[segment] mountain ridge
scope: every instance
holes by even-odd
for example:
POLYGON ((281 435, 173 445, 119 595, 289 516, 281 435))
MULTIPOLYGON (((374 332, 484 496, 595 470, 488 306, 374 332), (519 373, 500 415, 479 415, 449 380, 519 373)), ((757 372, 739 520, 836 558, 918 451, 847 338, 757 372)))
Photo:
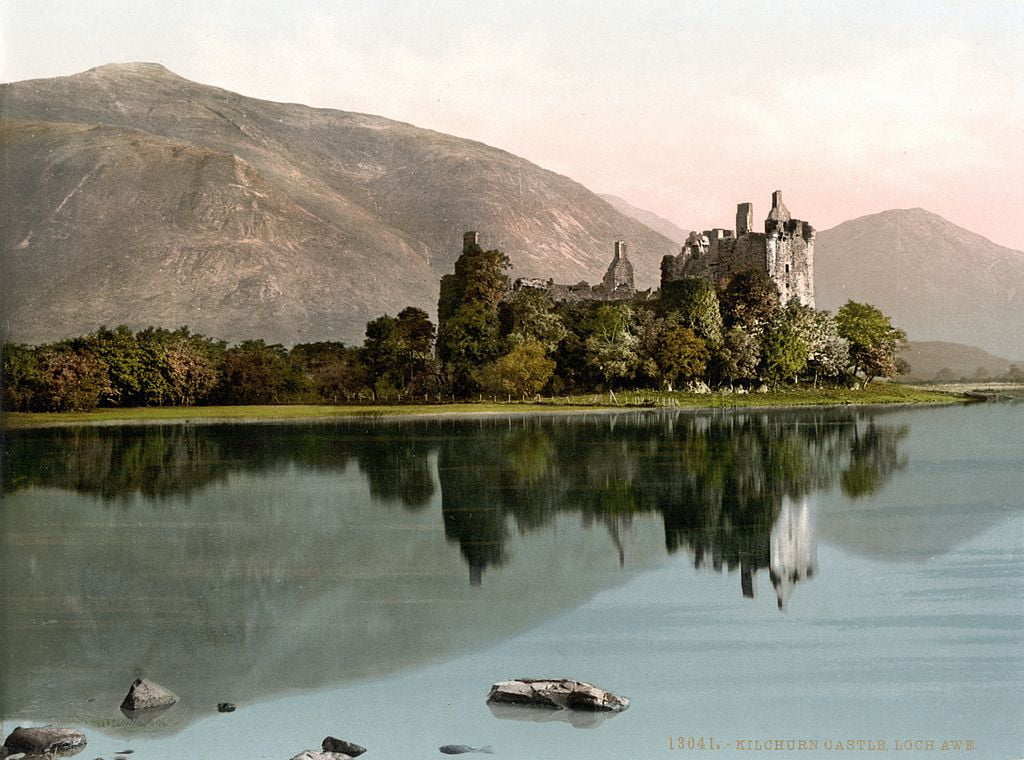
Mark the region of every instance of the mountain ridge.
POLYGON ((142 327, 160 318, 229 340, 257 337, 288 343, 327 338, 359 342, 367 319, 411 305, 434 312, 439 277, 452 269, 464 230, 476 229, 486 247, 500 248, 511 257, 514 276, 551 277, 560 282, 599 281, 612 257, 614 239, 628 239, 639 287, 655 286, 661 257, 676 250, 673 242, 622 214, 580 184, 498 148, 378 116, 251 98, 185 79, 156 63, 108 64, 69 76, 0 85, 0 115, 4 120, 1 190, 7 198, 33 198, 5 205, 0 255, 9 279, 32 287, 7 288, 2 316, 6 338, 34 342, 90 331, 102 323, 142 327), (187 146, 236 157, 250 169, 238 169, 263 189, 229 192, 229 171, 201 171, 217 159, 192 156, 191 178, 176 175, 165 146, 139 134, 177 142, 180 156, 187 146), (105 152, 61 142, 98 136, 45 125, 72 124, 110 126, 105 152), (158 250, 178 259, 173 283, 156 273, 150 285, 140 264, 153 261, 158 250), (203 228, 186 229, 182 215, 193 197, 208 200, 203 228), (135 286, 113 299, 106 290, 110 265, 135 286), (266 233, 241 244, 236 227, 246 214, 266 233), (145 196, 153 205, 148 230, 132 220, 145 196), (180 271, 190 261, 214 270, 188 283, 180 271), (233 278, 229 267, 243 260, 256 266, 233 278), (90 197, 95 187, 108 195, 107 207, 90 197), (37 166, 18 159, 18 153, 37 156, 37 166), (150 187, 174 183, 175 194, 150 187), (287 213, 270 198, 291 203, 287 213))

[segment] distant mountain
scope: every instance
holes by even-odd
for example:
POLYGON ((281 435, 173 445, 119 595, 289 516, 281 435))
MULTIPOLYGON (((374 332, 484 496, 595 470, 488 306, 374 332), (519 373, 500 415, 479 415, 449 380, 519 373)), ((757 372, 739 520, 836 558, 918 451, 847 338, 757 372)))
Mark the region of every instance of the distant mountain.
POLYGON ((937 215, 921 209, 892 210, 855 219, 818 233, 815 249, 816 302, 819 308, 836 309, 848 300, 866 301, 880 308, 915 341, 950 341, 979 347, 1002 356, 1024 357, 1024 252, 999 246, 982 236, 955 225, 937 215))
POLYGON ((598 194, 606 201, 621 213, 640 222, 656 232, 682 246, 689 234, 689 230, 685 230, 674 223, 652 212, 634 206, 625 200, 617 196, 609 194, 598 194))
MULTIPOLYGON (((899 355, 911 366, 905 379, 932 380, 941 372, 948 371, 953 378, 979 378, 986 379, 1005 375, 1014 363, 1024 369, 1024 359, 1011 360, 996 356, 977 347, 941 341, 926 341, 920 342, 910 341, 899 355)), ((1024 355, 1024 348, 1019 348, 1018 352, 1024 355)))
POLYGON ((561 282, 598 281, 611 260, 614 239, 627 239, 640 288, 656 285, 661 257, 677 251, 677 244, 619 212, 578 183, 493 147, 374 116, 264 101, 188 81, 155 64, 106 65, 72 76, 0 85, 0 259, 3 276, 0 318, 5 339, 34 342, 87 332, 102 324, 187 326, 228 341, 256 337, 289 343, 324 338, 360 342, 367 319, 411 305, 434 311, 439 277, 452 269, 465 230, 479 230, 482 244, 508 253, 516 276, 552 277, 561 282))

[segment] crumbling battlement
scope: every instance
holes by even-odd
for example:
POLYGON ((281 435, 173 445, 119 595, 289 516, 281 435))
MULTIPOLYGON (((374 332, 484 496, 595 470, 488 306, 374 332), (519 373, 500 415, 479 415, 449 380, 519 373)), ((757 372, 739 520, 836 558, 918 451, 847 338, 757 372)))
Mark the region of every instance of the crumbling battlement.
POLYGON ((601 283, 593 286, 584 281, 571 285, 553 283, 552 279, 522 278, 516 280, 513 287, 515 291, 525 288, 531 288, 545 291, 554 302, 575 302, 591 300, 602 301, 612 301, 629 300, 636 296, 633 267, 627 256, 627 245, 625 241, 615 241, 613 259, 601 283))
POLYGON ((752 232, 753 208, 751 203, 741 203, 737 206, 735 231, 717 228, 700 233, 691 232, 679 255, 663 257, 661 284, 688 277, 700 277, 717 284, 743 271, 757 270, 766 273, 778 286, 783 302, 795 299, 808 306, 814 306, 813 262, 814 230, 809 223, 793 218, 783 202, 780 190, 772 193, 772 207, 765 221, 765 233, 752 232))

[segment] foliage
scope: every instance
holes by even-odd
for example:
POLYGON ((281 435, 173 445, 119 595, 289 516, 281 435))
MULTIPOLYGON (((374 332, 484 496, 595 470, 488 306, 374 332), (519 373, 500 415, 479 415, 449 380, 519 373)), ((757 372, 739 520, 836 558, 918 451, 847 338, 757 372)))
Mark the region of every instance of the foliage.
POLYGON ((892 325, 889 317, 870 304, 849 301, 837 312, 836 321, 839 335, 848 342, 852 376, 855 383, 858 375, 864 374, 864 387, 876 377, 892 377, 897 374, 896 353, 905 341, 905 333, 892 325))
POLYGON ((555 367, 555 362, 547 357, 544 346, 534 338, 528 338, 518 343, 506 354, 484 368, 480 374, 479 381, 481 386, 485 391, 504 395, 526 397, 537 393, 544 387, 551 377, 555 367))
POLYGON ((552 354, 569 331, 555 310, 554 304, 547 293, 535 288, 521 288, 513 293, 511 297, 502 305, 501 311, 502 331, 514 345, 531 339, 537 341, 548 355, 552 354))
POLYGON ((778 288, 768 275, 758 270, 752 270, 739 273, 731 277, 719 294, 720 308, 725 328, 739 327, 752 334, 757 334, 765 327, 780 307, 781 300, 778 288))
POLYGON ((733 327, 725 332, 723 338, 723 344, 717 355, 717 370, 721 379, 731 385, 735 384, 744 385, 754 381, 758 378, 758 368, 761 356, 761 345, 759 339, 738 327, 733 327))
POLYGON ((699 278, 685 278, 665 282, 662 288, 660 310, 671 314, 673 319, 682 326, 690 329, 710 346, 719 346, 722 342, 723 324, 718 295, 713 285, 706 280, 699 278))
POLYGON ((478 369, 495 360, 501 353, 499 307, 509 288, 509 280, 505 272, 511 265, 507 256, 496 250, 484 251, 480 246, 473 244, 465 247, 455 264, 455 273, 442 278, 438 307, 439 321, 437 333, 437 357, 446 373, 455 392, 461 395, 469 394, 478 387, 476 376, 478 369))

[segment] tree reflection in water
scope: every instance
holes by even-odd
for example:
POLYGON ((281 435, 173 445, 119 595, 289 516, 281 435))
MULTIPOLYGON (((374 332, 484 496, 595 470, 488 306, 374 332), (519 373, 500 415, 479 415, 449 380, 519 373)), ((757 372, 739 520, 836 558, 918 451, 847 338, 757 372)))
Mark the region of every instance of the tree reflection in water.
POLYGON ((637 514, 660 514, 668 553, 689 552, 695 567, 739 572, 742 595, 753 597, 757 572, 767 568, 781 609, 797 583, 814 573, 814 527, 807 499, 816 491, 837 487, 854 500, 874 493, 907 464, 899 449, 908 427, 885 425, 880 411, 817 410, 792 412, 630 413, 607 415, 334 423, 324 424, 123 426, 11 431, 3 464, 4 491, 44 485, 97 495, 114 508, 140 495, 154 500, 196 490, 240 472, 271 472, 291 467, 328 472, 358 466, 375 501, 415 511, 428 507, 439 488, 445 536, 460 547, 473 585, 481 584, 487 570, 504 564, 512 531, 531 532, 549 528, 561 513, 578 514, 585 524, 603 524, 624 563, 625 549, 620 537, 637 514))

